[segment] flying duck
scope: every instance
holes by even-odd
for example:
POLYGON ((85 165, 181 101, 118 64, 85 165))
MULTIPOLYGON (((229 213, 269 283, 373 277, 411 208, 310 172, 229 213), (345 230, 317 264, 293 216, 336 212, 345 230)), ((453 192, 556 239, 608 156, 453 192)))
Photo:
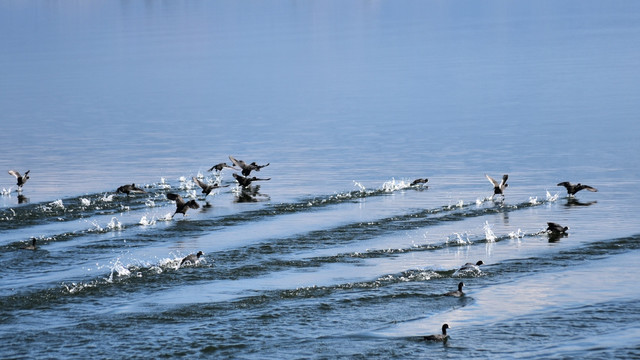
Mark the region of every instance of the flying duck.
POLYGON ((569 182, 565 181, 565 182, 558 183, 557 186, 563 186, 566 188, 568 196, 573 196, 578 192, 582 190, 587 190, 591 192, 595 192, 599 191, 596 188, 578 183, 579 184, 573 184, 569 182))
POLYGON ((214 170, 218 171, 216 172, 220 172, 225 168, 230 168, 235 170, 239 170, 229 165, 225 162, 222 163, 220 163, 213 166, 209 169, 207 170, 210 172, 214 170))
POLYGON ((26 183, 29 178, 28 173, 29 175, 30 170, 27 170, 24 175, 22 175, 17 171, 13 170, 9 170, 8 173, 14 176, 15 178, 16 176, 18 189, 21 190, 23 185, 26 183))
POLYGON ((202 193, 205 194, 205 197, 210 194, 211 191, 222 187, 227 187, 230 185, 221 186, 217 184, 207 184, 200 180, 195 177, 192 177, 193 181, 199 186, 202 188, 202 193))
POLYGON ((235 165, 242 169, 242 175, 245 176, 249 176, 251 171, 255 170, 256 171, 260 171, 261 168, 271 165, 268 163, 264 165, 259 165, 255 162, 248 164, 241 160, 236 160, 233 156, 229 156, 229 158, 232 162, 235 165))
POLYGON ((250 177, 241 176, 235 173, 232 173, 233 177, 237 180, 238 184, 244 188, 250 186, 251 182, 256 181, 266 181, 271 179, 269 178, 260 178, 254 177, 248 178, 250 177))
POLYGON ((448 337, 449 337, 445 331, 449 328, 448 324, 443 324, 442 327, 442 334, 439 334, 424 336, 424 340, 428 341, 443 342, 447 341, 448 337))
POLYGON ((196 209, 200 208, 198 204, 195 200, 191 200, 187 202, 185 202, 181 196, 177 194, 171 193, 166 194, 166 195, 168 199, 173 200, 176 202, 176 210, 172 217, 176 215, 178 213, 182 213, 184 217, 185 215, 186 217, 186 212, 188 208, 196 209))
POLYGON ((500 183, 499 183, 494 179, 488 175, 486 174, 485 173, 486 178, 493 184, 494 188, 494 193, 492 196, 493 198, 493 195, 504 195, 503 190, 509 185, 505 182, 507 182, 508 176, 507 174, 504 174, 500 183))

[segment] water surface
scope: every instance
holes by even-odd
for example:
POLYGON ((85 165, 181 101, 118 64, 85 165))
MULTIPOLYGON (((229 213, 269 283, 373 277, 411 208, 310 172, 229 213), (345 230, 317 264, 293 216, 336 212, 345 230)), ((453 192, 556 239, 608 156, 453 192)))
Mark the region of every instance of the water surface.
POLYGON ((254 2, 5 1, 0 4, 0 140, 4 145, 0 169, 30 170, 31 178, 19 193, 12 175, 0 176, 0 333, 2 358, 71 357, 132 358, 203 356, 249 358, 401 357, 498 358, 527 357, 638 358, 638 291, 632 285, 637 273, 640 198, 634 190, 640 184, 639 108, 640 12, 636 3, 461 1, 254 2), (229 169, 219 179, 226 186, 204 199, 190 179, 217 180, 207 169, 231 156, 268 165, 255 175, 264 179, 255 198, 241 198, 229 169), (202 208, 171 218, 176 206, 165 197, 169 191, 197 200, 202 208), (510 174, 504 202, 489 200, 492 191, 484 175, 510 174), (599 189, 568 199, 560 181, 583 182, 599 189), (421 337, 438 332, 444 321, 452 326, 447 344, 427 344, 421 337), (542 232, 550 220, 570 227, 568 236, 553 240, 542 232), (127 196, 113 192, 127 182, 145 187, 146 194, 127 196), (206 254, 197 265, 178 267, 182 257, 200 250, 206 254), (440 296, 464 280, 466 296, 459 299, 440 296), (456 272, 463 263, 485 261, 476 272, 456 272), (410 181, 428 176, 427 187, 410 187, 410 181), (39 250, 22 250, 35 237, 39 250))

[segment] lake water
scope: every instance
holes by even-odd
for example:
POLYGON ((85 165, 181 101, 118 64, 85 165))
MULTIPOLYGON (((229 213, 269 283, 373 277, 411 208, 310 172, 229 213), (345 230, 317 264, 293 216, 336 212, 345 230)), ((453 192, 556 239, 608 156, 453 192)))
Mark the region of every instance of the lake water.
POLYGON ((640 269, 640 121, 640 3, 624 1, 253 1, 7 1, 0 2, 0 140, 2 144, 0 191, 0 358, 157 358, 161 357, 264 358, 613 358, 640 358, 640 287, 636 286, 640 269), (217 178, 224 186, 204 198, 191 179, 217 180, 209 168, 229 157, 270 165, 252 175, 267 179, 243 195, 228 168, 217 178), (165 196, 172 191, 201 205, 171 219, 176 204, 165 196), (510 175, 504 198, 489 199, 493 187, 484 176, 510 175), (598 189, 568 198, 560 181, 582 182, 598 189), (554 239, 543 233, 549 220, 569 227, 568 236, 554 239), (424 342, 423 335, 439 333, 443 322, 451 326, 446 344, 424 342), (20 193, 9 170, 30 171, 30 178, 20 193), (144 187, 146 194, 114 194, 119 186, 132 183, 144 187), (201 250, 205 254, 197 264, 179 267, 182 257, 201 250), (462 281, 466 284, 463 298, 442 297, 462 281), (485 262, 474 271, 456 271, 464 262, 485 262), (408 186, 413 179, 429 177, 428 186, 408 186), (23 250, 35 237, 38 250, 23 250))

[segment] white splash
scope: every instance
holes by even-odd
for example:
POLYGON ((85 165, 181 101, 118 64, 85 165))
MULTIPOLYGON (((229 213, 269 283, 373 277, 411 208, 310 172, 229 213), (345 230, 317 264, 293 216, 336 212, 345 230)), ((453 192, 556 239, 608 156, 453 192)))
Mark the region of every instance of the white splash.
POLYGON ((400 181, 396 181, 393 177, 392 180, 387 182, 383 183, 382 188, 383 191, 388 192, 392 192, 398 190, 404 189, 409 187, 410 185, 409 183, 402 180, 400 181))
POLYGON ((489 242, 494 242, 497 238, 491 228, 491 225, 487 222, 489 221, 485 221, 485 224, 483 228, 485 233, 486 240, 489 242))
POLYGON ((160 182, 158 185, 158 188, 163 189, 170 189, 171 187, 172 186, 166 183, 166 179, 163 177, 161 177, 160 182))
POLYGON ((537 197, 534 197, 530 196, 529 199, 529 203, 532 205, 534 205, 538 204, 538 200, 537 197))
POLYGON ((185 179, 185 181, 181 181, 179 188, 179 189, 184 190, 190 190, 195 188, 196 186, 195 182, 191 180, 186 181, 185 179))
POLYGON ((111 221, 107 224, 107 229, 112 230, 121 230, 123 229, 123 225, 118 221, 116 217, 112 217, 111 221))
POLYGON ((91 201, 89 199, 85 198, 81 198, 80 200, 82 205, 85 206, 89 206, 91 205, 91 201))
POLYGON ((159 218, 156 220, 161 221, 171 221, 172 219, 172 213, 170 212, 159 218))
POLYGON ((220 185, 222 182, 222 174, 220 173, 216 173, 218 174, 214 174, 215 180, 214 179, 214 184, 216 184, 220 185))
POLYGON ((148 199, 145 201, 145 205, 148 207, 155 207, 155 203, 152 199, 148 199))
POLYGON ((178 178, 179 182, 183 183, 187 181, 186 178, 187 177, 182 176, 178 178))
POLYGON ((354 186, 358 187, 361 192, 365 192, 366 190, 365 186, 364 186, 360 183, 354 180, 353 183, 354 181, 354 186))
POLYGON ((7 189, 3 188, 1 192, 0 193, 3 196, 9 196, 11 192, 11 188, 7 189))
POLYGON ((463 200, 459 200, 458 204, 457 202, 457 207, 461 208, 464 207, 464 202, 463 200))
POLYGON ((552 195, 548 192, 550 191, 546 191, 546 197, 547 201, 551 202, 555 202, 558 198, 559 197, 559 193, 554 194, 556 195, 552 195))
POLYGON ((204 179, 204 176, 199 170, 196 176, 196 178, 201 180, 204 179))
POLYGON ((113 200, 114 195, 113 194, 107 195, 107 193, 105 193, 101 199, 101 201, 106 202, 112 202, 113 200))
POLYGON ((186 195, 187 198, 193 199, 197 199, 197 197, 196 190, 187 190, 186 195))
POLYGON ((119 259, 116 259, 116 261, 112 267, 111 270, 110 277, 104 280, 112 284, 114 275, 115 273, 118 277, 127 276, 128 276, 132 273, 124 266, 123 266, 119 259))
POLYGON ((525 235, 525 233, 520 229, 519 229, 515 232, 511 232, 507 235, 512 239, 519 239, 524 237, 525 235))
POLYGON ((143 215, 139 222, 140 225, 145 226, 155 225, 156 223, 155 217, 150 220, 147 219, 146 215, 143 215))
POLYGON ((55 201, 54 201, 48 204, 53 208, 65 209, 64 208, 63 201, 60 199, 55 201))
POLYGON ((103 230, 103 228, 96 222, 98 221, 93 220, 91 223, 93 226, 94 227, 93 230, 94 231, 102 232, 103 230))
POLYGON ((470 238, 469 239, 469 234, 465 232, 466 233, 459 234, 461 233, 454 233, 451 235, 449 235, 446 241, 447 245, 450 242, 461 245, 472 244, 472 242, 470 238))

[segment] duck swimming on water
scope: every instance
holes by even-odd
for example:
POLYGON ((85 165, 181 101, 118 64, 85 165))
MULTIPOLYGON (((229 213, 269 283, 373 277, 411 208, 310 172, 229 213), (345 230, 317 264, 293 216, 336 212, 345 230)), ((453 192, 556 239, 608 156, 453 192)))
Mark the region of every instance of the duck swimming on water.
POLYGON ((451 291, 444 294, 442 295, 447 296, 459 297, 464 296, 462 289, 464 285, 463 281, 458 284, 458 290, 456 291, 451 291))
POLYGON ((121 186, 116 190, 116 193, 124 193, 128 195, 128 194, 135 193, 146 193, 146 191, 138 187, 136 187, 135 183, 131 183, 133 184, 129 184, 121 186))
POLYGON ((424 340, 429 341, 440 342, 444 342, 448 340, 447 329, 449 329, 450 328, 448 324, 443 324, 442 327, 442 334, 439 334, 424 336, 424 340))
POLYGON ((199 250, 197 254, 191 254, 183 258, 180 264, 180 266, 181 266, 187 262, 189 262, 194 265, 196 264, 199 259, 199 257, 203 255, 203 252, 199 250))
POLYGON ((36 238, 32 238, 32 242, 31 245, 29 245, 22 247, 22 249, 27 250, 37 250, 36 242, 36 238))
POLYGON ((476 264, 469 262, 467 263, 462 266, 459 270, 460 271, 472 270, 476 270, 480 265, 484 265, 484 261, 480 260, 475 263, 476 264))
POLYGON ((417 178, 419 179, 415 179, 410 185, 411 186, 419 185, 420 184, 425 184, 429 181, 428 180, 427 178, 417 178))
POLYGON ((552 222, 548 222, 547 224, 548 226, 546 230, 548 232, 555 235, 566 234, 566 233, 569 228, 569 227, 564 226, 564 227, 559 224, 552 222))

